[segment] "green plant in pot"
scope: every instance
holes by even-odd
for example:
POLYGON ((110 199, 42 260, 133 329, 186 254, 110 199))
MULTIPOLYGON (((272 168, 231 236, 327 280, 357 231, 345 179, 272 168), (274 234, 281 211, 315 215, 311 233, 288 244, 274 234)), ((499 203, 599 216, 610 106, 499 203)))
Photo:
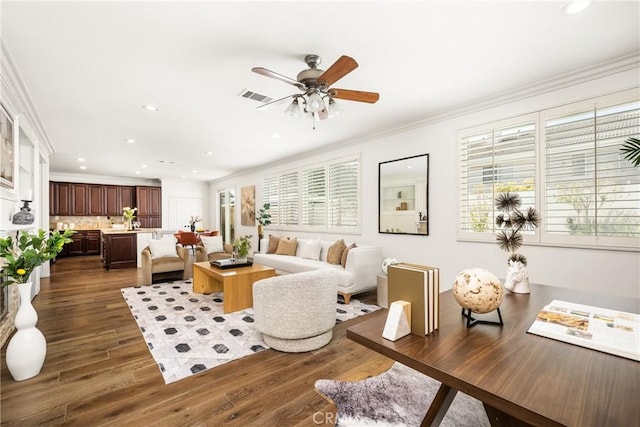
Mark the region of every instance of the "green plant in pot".
POLYGON ((3 261, 2 271, 2 276, 0 285, 4 286, 29 282, 32 273, 37 267, 54 258, 62 251, 64 244, 72 242, 70 236, 74 233, 73 230, 66 230, 62 234, 56 230, 49 235, 43 230, 39 230, 37 234, 30 234, 25 231, 21 232, 19 236, 15 241, 12 237, 0 238, 0 257, 3 261))
POLYGON ((271 214, 269 213, 270 207, 270 203, 264 203, 262 207, 259 209, 258 214, 256 218, 258 222, 258 231, 259 237, 262 237, 264 232, 264 226, 267 226, 271 224, 271 214))
POLYGON ((0 238, 0 256, 2 264, 0 271, 0 285, 5 286, 16 284, 20 298, 20 305, 16 313, 14 323, 17 331, 11 338, 7 347, 5 360, 9 371, 16 382, 25 380, 39 374, 46 356, 46 339, 40 330, 36 327, 38 316, 31 302, 31 291, 32 283, 31 276, 37 267, 52 259, 62 251, 64 244, 71 242, 72 230, 66 230, 61 234, 57 230, 50 233, 40 230, 35 234, 31 234, 25 231, 21 232, 14 241, 13 237, 0 238))
POLYGON ((236 252, 239 259, 245 259, 248 255, 252 245, 252 235, 246 235, 240 237, 233 241, 234 252, 236 252))

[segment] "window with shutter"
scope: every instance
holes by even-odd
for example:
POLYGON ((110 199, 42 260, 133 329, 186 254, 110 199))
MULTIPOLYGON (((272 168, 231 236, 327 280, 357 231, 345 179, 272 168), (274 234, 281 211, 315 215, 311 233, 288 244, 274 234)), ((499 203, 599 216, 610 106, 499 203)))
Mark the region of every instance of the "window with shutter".
POLYGON ((360 215, 359 210, 359 162, 356 158, 337 163, 329 164, 327 172, 328 176, 327 184, 328 206, 328 227, 333 230, 356 229, 359 227, 359 221, 360 215))
POLYGON ((459 177, 460 189, 460 234, 470 236, 474 234, 493 233, 495 214, 494 199, 498 193, 507 191, 520 193, 523 207, 535 206, 535 141, 536 129, 534 116, 524 116, 501 123, 497 126, 472 129, 460 138, 460 173, 459 177))
POLYGON ((360 223, 360 159, 356 156, 327 162, 326 164, 304 167, 297 171, 285 173, 263 179, 263 201, 271 203, 272 226, 280 226, 286 229, 295 229, 321 231, 359 232, 360 223))
POLYGON ((325 226, 327 222, 326 184, 326 171, 324 166, 302 170, 302 175, 301 197, 302 205, 302 212, 301 224, 306 227, 314 227, 325 226))
POLYGON ((619 96, 612 96, 542 112, 544 151, 544 176, 545 180, 544 221, 549 241, 559 243, 572 242, 580 244, 603 246, 634 246, 633 240, 640 237, 640 168, 634 168, 630 161, 625 160, 620 148, 627 137, 640 135, 640 102, 636 100, 630 102, 619 96))
POLYGON ((299 198, 299 189, 298 172, 291 172, 279 176, 278 185, 278 191, 279 195, 278 224, 286 226, 294 226, 299 224, 298 212, 299 198))
POLYGON ((541 215, 542 223, 539 229, 524 238, 541 244, 601 248, 640 249, 640 168, 633 167, 620 150, 626 139, 640 136, 640 102, 636 89, 545 110, 529 115, 465 130, 459 132, 459 238, 465 240, 494 241, 494 210, 493 201, 497 193, 508 191, 516 192, 521 196, 524 208, 532 205, 541 215))

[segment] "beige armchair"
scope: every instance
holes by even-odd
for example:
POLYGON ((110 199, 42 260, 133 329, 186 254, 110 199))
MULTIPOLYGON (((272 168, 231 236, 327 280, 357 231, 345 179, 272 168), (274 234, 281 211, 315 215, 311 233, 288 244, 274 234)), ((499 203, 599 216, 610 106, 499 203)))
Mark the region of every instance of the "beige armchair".
POLYGON ((226 243, 224 245, 224 252, 215 252, 208 254, 206 249, 204 245, 200 242, 195 248, 195 258, 196 262, 213 261, 224 259, 228 259, 232 257, 233 251, 233 245, 226 243))
POLYGON ((189 249, 181 246, 177 244, 176 249, 177 257, 164 257, 153 259, 151 253, 149 246, 145 247, 141 253, 142 257, 143 285, 151 285, 154 279, 158 279, 164 276, 169 276, 166 273, 176 272, 175 277, 182 271, 181 278, 184 280, 191 279, 193 272, 192 260, 189 253, 189 249))

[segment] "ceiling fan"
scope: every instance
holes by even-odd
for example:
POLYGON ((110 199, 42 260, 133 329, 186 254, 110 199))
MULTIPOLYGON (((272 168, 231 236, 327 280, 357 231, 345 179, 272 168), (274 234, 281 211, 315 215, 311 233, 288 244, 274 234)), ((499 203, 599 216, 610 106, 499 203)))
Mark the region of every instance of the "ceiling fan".
POLYGON ((316 116, 321 120, 338 115, 342 110, 334 99, 348 100, 360 102, 373 103, 377 102, 379 98, 379 93, 334 88, 330 86, 359 66, 353 58, 343 55, 325 71, 318 68, 321 62, 321 56, 311 54, 305 56, 305 62, 309 68, 298 73, 297 78, 293 79, 262 67, 253 67, 252 72, 282 81, 298 88, 302 92, 289 95, 262 105, 258 108, 282 101, 288 98, 294 99, 284 112, 294 116, 309 115, 315 120, 316 116))

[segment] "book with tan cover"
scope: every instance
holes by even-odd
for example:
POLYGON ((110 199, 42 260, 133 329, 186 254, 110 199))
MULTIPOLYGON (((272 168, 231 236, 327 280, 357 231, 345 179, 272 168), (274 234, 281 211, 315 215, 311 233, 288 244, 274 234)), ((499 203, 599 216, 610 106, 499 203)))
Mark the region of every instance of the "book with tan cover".
POLYGON ((402 263, 388 266, 388 298, 389 304, 398 300, 403 300, 411 303, 411 330, 413 334, 424 336, 432 332, 438 328, 439 320, 439 270, 434 267, 402 263))

